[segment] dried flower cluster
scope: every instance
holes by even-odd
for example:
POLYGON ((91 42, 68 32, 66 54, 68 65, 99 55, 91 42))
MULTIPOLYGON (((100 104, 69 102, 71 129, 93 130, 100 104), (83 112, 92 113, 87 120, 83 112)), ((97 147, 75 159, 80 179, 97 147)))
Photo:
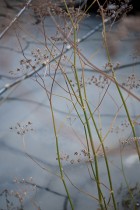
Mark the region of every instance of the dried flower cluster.
POLYGON ((64 15, 64 11, 63 10, 60 6, 60 4, 58 4, 58 1, 54 2, 55 1, 51 1, 47 0, 49 1, 42 0, 40 1, 36 0, 31 6, 34 11, 34 12, 38 17, 39 18, 43 18, 50 15, 49 10, 54 14, 52 15, 57 15, 61 16, 64 15))
POLYGON ((121 84, 125 87, 126 87, 131 90, 134 89, 138 89, 140 86, 140 79, 139 81, 133 73, 132 75, 131 75, 128 77, 126 82, 121 84))
POLYGON ((23 203, 26 193, 27 192, 20 193, 17 191, 10 191, 6 189, 4 190, 0 193, 0 197, 2 200, 1 202, 0 200, 0 204, 2 202, 3 204, 3 199, 5 199, 5 207, 4 209, 0 209, 2 210, 6 209, 11 210, 23 210, 23 203), (17 202, 13 202, 13 200, 15 201, 17 202))
POLYGON ((89 81, 85 83, 90 85, 93 84, 102 89, 104 89, 108 84, 109 86, 109 81, 108 80, 105 76, 99 75, 98 76, 98 77, 93 75, 90 79, 87 80, 89 81))
MULTIPOLYGON (((102 75, 97 75, 99 76, 92 75, 91 77, 86 80, 85 78, 85 82, 83 85, 83 81, 82 76, 80 80, 79 79, 80 85, 81 89, 82 88, 86 85, 92 85, 93 84, 98 87, 102 89, 104 89, 108 84, 109 86, 109 81, 106 77, 102 75)), ((72 80, 70 81, 73 87, 75 87, 76 86, 77 88, 76 83, 73 83, 72 80)))
POLYGON ((75 23, 78 22, 79 19, 83 19, 86 15, 80 8, 75 8, 76 2, 77 1, 71 0, 66 0, 66 3, 69 9, 69 12, 67 12, 66 5, 65 7, 64 1, 59 0, 53 1, 55 0, 47 0, 49 1, 41 0, 37 0, 33 2, 31 6, 34 12, 36 17, 41 20, 41 19, 51 15, 56 16, 56 15, 60 17, 65 17, 65 18, 69 17, 69 13, 73 19, 75 23))
POLYGON ((16 186, 16 188, 14 185, 14 190, 9 189, 5 189, 1 192, 0 193, 0 204, 4 204, 0 207, 0 210, 6 210, 4 209, 11 210, 23 210, 24 208, 24 202, 29 193, 30 192, 36 190, 36 186, 33 184, 33 178, 31 177, 30 176, 28 180, 22 179, 18 179, 20 178, 15 177, 13 181, 16 186), (26 184, 28 183, 31 183, 30 187, 26 184), (4 207, 2 208, 1 208, 2 206, 4 207), (22 183, 22 187, 21 185, 22 183), (4 201, 5 199, 5 203, 4 201), (4 206, 5 205, 5 208, 4 206))
POLYGON ((123 140, 120 140, 121 144, 124 145, 130 145, 135 143, 137 141, 140 145, 140 137, 134 137, 132 138, 127 139, 123 140))
MULTIPOLYGON (((121 18, 127 14, 127 13, 131 11, 133 7, 132 8, 131 1, 129 0, 111 0, 108 2, 109 1, 105 1, 103 12, 104 12, 105 17, 109 17, 113 18, 113 22, 115 19, 115 21, 121 18)), ((98 11, 99 12, 101 12, 100 8, 98 11)))
POLYGON ((108 62, 107 62, 104 67, 106 69, 104 70, 109 70, 116 69, 120 67, 120 63, 119 62, 113 63, 115 64, 108 62))
POLYGON ((127 129, 130 125, 130 124, 126 118, 119 126, 114 127, 113 126, 111 130, 112 134, 113 132, 117 134, 121 132, 125 131, 125 129, 127 129))
POLYGON ((32 124, 29 120, 26 124, 22 124, 18 122, 16 125, 17 126, 11 127, 10 126, 10 130, 15 130, 17 134, 22 136, 29 132, 29 131, 33 131, 33 128, 31 126, 32 124))
MULTIPOLYGON (((65 161, 71 163, 69 164, 83 163, 83 161, 86 163, 93 162, 94 160, 93 154, 92 156, 89 151, 85 149, 81 149, 81 151, 79 152, 77 151, 73 153, 75 154, 73 154, 75 158, 71 158, 70 155, 67 154, 62 152, 61 155, 61 157, 60 157, 62 161, 65 161)), ((98 149, 97 152, 98 157, 102 157, 104 156, 102 151, 100 150, 102 149, 98 149)), ((106 146, 106 151, 108 151, 108 149, 106 146)))

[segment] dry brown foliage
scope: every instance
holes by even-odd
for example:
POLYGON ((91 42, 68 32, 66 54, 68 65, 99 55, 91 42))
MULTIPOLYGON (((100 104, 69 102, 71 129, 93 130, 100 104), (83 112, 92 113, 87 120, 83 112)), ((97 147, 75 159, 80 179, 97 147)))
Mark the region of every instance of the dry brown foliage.
POLYGON ((140 55, 140 46, 139 37, 138 39, 140 32, 140 17, 138 16, 129 16, 131 17, 126 17, 122 19, 115 31, 116 32, 109 32, 107 33, 108 47, 111 55, 113 56, 118 53, 121 46, 121 40, 124 40, 129 37, 133 35, 134 37, 135 35, 135 40, 132 44, 132 47, 137 55, 140 55))

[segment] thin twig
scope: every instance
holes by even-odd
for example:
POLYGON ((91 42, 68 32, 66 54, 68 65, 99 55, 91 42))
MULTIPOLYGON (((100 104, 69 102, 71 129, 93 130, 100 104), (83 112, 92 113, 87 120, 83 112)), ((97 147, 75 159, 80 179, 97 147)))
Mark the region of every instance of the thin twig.
POLYGON ((14 18, 6 28, 2 31, 0 35, 0 39, 6 34, 11 27, 17 20, 22 14, 26 9, 32 1, 33 0, 31 0, 27 1, 27 3, 25 5, 14 18))
MULTIPOLYGON (((14 82, 10 84, 5 84, 0 90, 0 95, 1 95, 7 91, 9 89, 18 83, 19 83, 31 77, 44 68, 44 65, 43 65, 35 71, 32 71, 28 74, 24 75, 19 79, 18 79, 14 82)), ((102 24, 100 24, 97 26, 85 35, 82 38, 78 40, 78 43, 80 43, 84 41, 92 35, 102 27, 102 24)), ((62 56, 62 53, 60 53, 60 54, 52 59, 49 63, 49 64, 56 60, 57 59, 62 56)), ((73 46, 68 47, 64 52, 63 50, 63 55, 67 53, 70 49, 72 49, 73 46)), ((5 31, 1 32, 4 33, 4 32, 5 31)), ((1 39, 1 34, 0 37, 1 39)))

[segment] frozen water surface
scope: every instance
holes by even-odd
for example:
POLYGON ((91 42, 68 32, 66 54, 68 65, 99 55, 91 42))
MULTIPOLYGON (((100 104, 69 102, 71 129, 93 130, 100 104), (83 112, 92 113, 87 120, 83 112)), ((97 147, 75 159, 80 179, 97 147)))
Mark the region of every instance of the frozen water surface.
MULTIPOLYGON (((65 210, 70 209, 69 202, 59 175, 59 170, 56 151, 55 138, 50 107, 46 93, 36 81, 36 75, 33 76, 13 86, 1 95, 0 108, 0 209, 6 209, 6 200, 17 209, 22 208, 26 210, 38 209, 45 210, 65 210)), ((58 135, 60 152, 62 157, 63 169, 66 175, 67 185, 73 201, 76 210, 94 209, 98 208, 96 183, 91 178, 88 169, 90 164, 84 153, 86 146, 86 141, 83 127, 70 100, 70 96, 65 92, 66 84, 63 76, 59 70, 56 75, 56 82, 53 89, 53 107, 58 135)), ((119 95, 114 84, 111 83, 105 96, 99 108, 94 114, 95 119, 104 137, 112 124, 113 127, 104 142, 107 150, 115 196, 119 204, 118 209, 126 209, 127 201, 129 199, 128 192, 132 187, 138 205, 140 201, 139 196, 139 176, 140 172, 138 155, 136 151, 132 133, 124 108, 120 107, 122 103, 119 95)), ((19 20, 3 37, 0 41, 0 89, 20 79, 23 74, 27 75, 30 70, 23 68, 19 73, 17 69, 23 67, 22 59, 24 59, 24 55, 29 59, 33 59, 32 52, 38 49, 43 53, 44 47, 44 37, 41 23, 35 25, 35 19, 31 9, 27 9, 22 15, 19 20)), ((134 56, 132 46, 136 39, 138 39, 138 34, 132 32, 131 35, 121 42, 122 47, 120 51, 113 59, 114 63, 120 62, 120 67, 115 73, 120 84, 126 82, 129 76, 134 74, 138 83, 140 78, 139 67, 139 57, 134 56)), ((83 42, 79 44, 79 48, 86 58, 100 69, 105 70, 104 66, 107 62, 102 37, 101 28, 83 42)), ((95 72, 89 66, 85 66, 85 76, 87 96, 93 113, 101 100, 109 83, 104 88, 98 87, 93 82, 96 77, 99 79, 99 74, 95 72)), ((139 101, 131 96, 126 91, 122 90, 123 95, 125 99, 132 118, 137 120, 136 129, 136 134, 138 138, 140 134, 139 125, 139 101)), ((82 21, 79 28, 78 37, 80 38, 96 26, 101 23, 101 18, 91 15, 82 21)), ((98 160, 101 182, 108 186, 108 178, 104 158, 100 150, 98 160)), ((49 67, 44 67, 38 72, 45 82, 47 90, 50 90, 54 70, 48 77, 49 67)), ((47 36, 50 37, 55 35, 56 29, 52 19, 48 16, 45 20, 44 24, 47 36)), ((71 71, 71 65, 65 61, 62 61, 64 68, 73 82, 73 75, 71 71)), ((9 15, 11 19, 15 16, 16 11, 6 9, 4 1, 1 6, 9 15)), ((92 130, 95 146, 97 149, 100 144, 95 129, 92 130)), ((77 64, 78 74, 81 75, 81 64, 77 58, 77 64)), ((109 199, 109 193, 107 187, 103 187, 103 192, 106 193, 106 199, 109 199)), ((133 90, 133 92, 139 99, 139 88, 133 90)), ((81 118, 85 118, 79 105, 77 105, 81 118)), ((59 41, 56 46, 61 50, 63 42, 59 41)), ((66 56, 73 56, 71 49, 66 54, 66 56)), ((50 50, 52 45, 47 40, 50 50)), ((77 93, 76 85, 73 90, 77 93)), ((52 69, 54 64, 52 61, 52 69)))

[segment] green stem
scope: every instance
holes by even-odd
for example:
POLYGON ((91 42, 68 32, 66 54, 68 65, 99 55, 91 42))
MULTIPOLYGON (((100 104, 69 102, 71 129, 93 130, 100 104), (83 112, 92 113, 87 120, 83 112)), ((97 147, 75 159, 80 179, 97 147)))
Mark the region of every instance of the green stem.
POLYGON ((60 154, 59 150, 59 146, 57 133, 56 128, 55 119, 53 109, 51 98, 50 99, 50 105, 52 117, 53 123, 54 132, 56 141, 56 146, 57 156, 59 168, 62 182, 63 182, 64 187, 68 197, 68 199, 70 203, 71 209, 74 210, 74 207, 72 202, 71 197, 68 190, 64 177, 63 168, 61 162, 60 154))
POLYGON ((109 182, 110 185, 111 195, 113 201, 114 209, 117 210, 116 202, 115 200, 113 188, 111 177, 109 166, 107 157, 105 148, 103 143, 102 138, 100 134, 94 118, 92 112, 88 103, 87 104, 91 117, 93 123, 97 134, 100 141, 102 147, 105 160, 107 170, 109 182))
POLYGON ((122 152, 120 148, 121 163, 123 176, 127 187, 130 195, 134 205, 135 202, 134 197, 128 183, 127 178, 125 174, 123 163, 123 161, 122 152))
POLYGON ((100 184, 100 179, 99 174, 98 163, 97 156, 94 145, 93 140, 93 139, 90 126, 88 118, 85 107, 83 99, 81 92, 81 91, 78 75, 76 67, 76 43, 77 45, 76 40, 77 40, 76 33, 76 29, 74 26, 74 65, 75 79, 77 84, 79 96, 81 102, 82 108, 84 115, 87 128, 89 137, 92 150, 95 162, 95 166, 97 185, 99 201, 100 206, 102 210, 104 209, 102 202, 102 196, 100 184))
MULTIPOLYGON (((119 94, 123 104, 127 117, 131 127, 135 142, 137 153, 140 161, 140 152, 137 138, 134 125, 131 119, 129 111, 125 101, 122 93, 116 78, 115 72, 113 68, 113 65, 111 65, 112 72, 113 78, 119 94)), ((104 21, 103 11, 102 10, 102 14, 103 28, 103 35, 105 46, 106 51, 109 63, 112 64, 109 51, 107 43, 106 33, 106 29, 104 21)))

